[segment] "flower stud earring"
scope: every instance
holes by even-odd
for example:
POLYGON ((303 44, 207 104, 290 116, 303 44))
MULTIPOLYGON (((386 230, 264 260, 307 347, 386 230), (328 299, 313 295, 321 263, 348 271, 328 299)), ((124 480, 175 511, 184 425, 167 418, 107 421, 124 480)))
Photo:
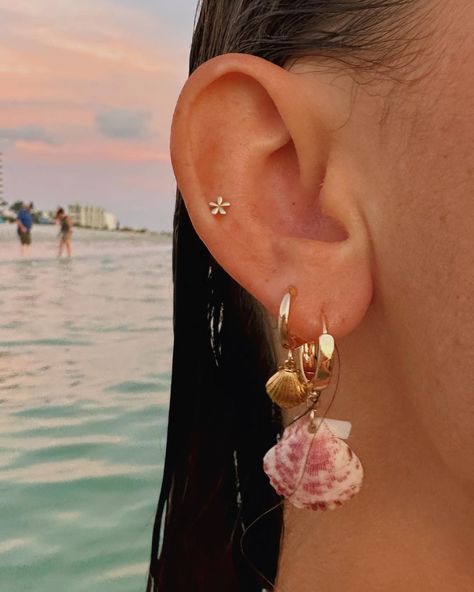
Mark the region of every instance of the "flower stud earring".
POLYGON ((217 202, 209 202, 209 206, 211 210, 211 214, 214 215, 226 215, 226 212, 227 213, 225 208, 229 207, 231 205, 229 201, 224 201, 223 197, 219 196, 216 201, 217 202))

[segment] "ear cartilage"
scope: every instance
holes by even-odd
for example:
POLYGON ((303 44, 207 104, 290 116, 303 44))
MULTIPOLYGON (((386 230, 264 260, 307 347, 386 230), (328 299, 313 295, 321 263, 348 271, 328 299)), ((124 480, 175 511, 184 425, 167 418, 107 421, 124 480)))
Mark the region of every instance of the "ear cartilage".
POLYGON ((211 211, 211 214, 215 216, 219 214, 221 215, 225 215, 227 214, 226 207, 230 207, 231 203, 227 201, 224 201, 224 197, 218 196, 215 202, 209 202, 209 206, 211 211))

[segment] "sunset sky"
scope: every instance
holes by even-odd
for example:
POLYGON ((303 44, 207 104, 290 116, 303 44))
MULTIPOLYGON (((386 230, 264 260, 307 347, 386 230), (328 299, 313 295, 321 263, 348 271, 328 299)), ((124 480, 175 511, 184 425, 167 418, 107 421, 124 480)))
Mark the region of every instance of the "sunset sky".
POLYGON ((0 148, 4 154, 5 197, 9 201, 21 199, 34 201, 37 208, 46 209, 77 202, 104 206, 116 214, 123 225, 144 226, 156 229, 171 229, 175 188, 168 153, 169 128, 174 104, 185 78, 196 0, 0 0, 0 148))

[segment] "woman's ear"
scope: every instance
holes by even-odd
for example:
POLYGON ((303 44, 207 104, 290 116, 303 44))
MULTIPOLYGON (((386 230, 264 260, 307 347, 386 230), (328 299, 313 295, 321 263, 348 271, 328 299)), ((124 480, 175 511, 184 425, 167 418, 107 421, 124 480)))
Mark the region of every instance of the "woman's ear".
POLYGON ((309 80, 254 56, 228 54, 209 61, 196 70, 184 87, 176 108, 172 130, 171 151, 176 178, 195 229, 213 256, 230 275, 276 316, 281 299, 291 285, 297 291, 290 318, 291 331, 304 341, 314 340, 321 331, 323 315, 332 334, 339 337, 352 330, 363 318, 372 296, 369 239, 351 184, 350 166, 346 171, 344 156, 336 137, 347 108, 343 93, 325 81, 319 84, 317 74, 309 80), (225 214, 213 214, 210 204, 220 196, 229 203, 225 214))

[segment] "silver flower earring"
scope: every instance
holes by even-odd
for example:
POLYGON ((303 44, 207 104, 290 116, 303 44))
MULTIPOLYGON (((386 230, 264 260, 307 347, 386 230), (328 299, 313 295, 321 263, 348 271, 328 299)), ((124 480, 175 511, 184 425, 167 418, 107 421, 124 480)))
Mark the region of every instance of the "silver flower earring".
POLYGON ((209 202, 209 206, 211 209, 211 214, 214 215, 226 215, 226 212, 227 213, 225 208, 229 207, 231 205, 229 201, 224 201, 223 197, 219 196, 216 201, 217 202, 209 202))

